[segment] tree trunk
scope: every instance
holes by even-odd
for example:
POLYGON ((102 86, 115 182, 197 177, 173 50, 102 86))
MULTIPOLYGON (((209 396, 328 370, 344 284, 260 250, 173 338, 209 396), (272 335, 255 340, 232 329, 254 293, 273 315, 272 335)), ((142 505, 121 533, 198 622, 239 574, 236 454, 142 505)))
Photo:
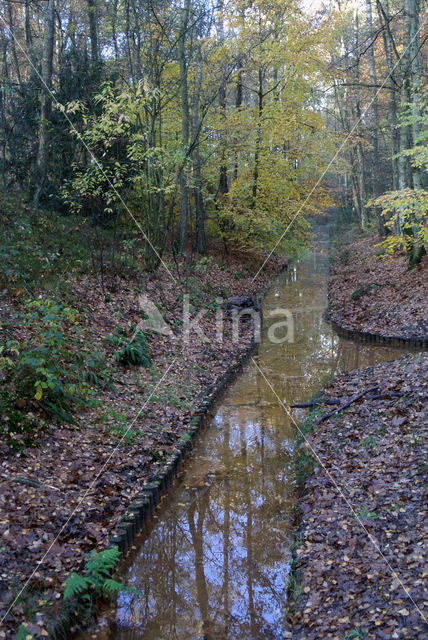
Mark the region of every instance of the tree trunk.
POLYGON ((32 43, 31 27, 30 20, 29 4, 30 0, 25 0, 25 38, 27 49, 30 50, 32 43))
POLYGON ((14 30, 13 17, 12 6, 11 2, 8 2, 8 11, 9 29, 11 36, 10 45, 12 56, 15 72, 16 77, 19 85, 21 86, 22 82, 21 81, 21 77, 20 72, 19 63, 16 50, 14 30))
MULTIPOLYGON (((190 6, 190 0, 186 0, 182 12, 182 16, 178 44, 178 51, 180 75, 181 111, 182 122, 181 123, 181 139, 183 156, 187 153, 189 145, 189 114, 188 91, 187 66, 185 45, 186 35, 188 25, 190 6)), ((178 251, 181 253, 184 249, 186 237, 188 221, 188 208, 189 210, 187 179, 185 167, 182 167, 180 174, 180 217, 178 237, 178 251)))
MULTIPOLYGON (((227 163, 225 149, 223 143, 222 149, 220 166, 219 189, 219 195, 225 195, 228 191, 227 163)), ((219 90, 219 104, 223 120, 224 122, 226 115, 226 79, 222 78, 219 90)), ((224 5, 222 0, 220 0, 219 5, 218 35, 220 44, 224 42, 224 26, 223 15, 224 5)))
POLYGON ((254 162, 252 193, 251 208, 255 209, 256 205, 258 185, 259 166, 260 158, 260 149, 262 141, 262 131, 261 127, 262 125, 263 103, 263 74, 262 69, 259 69, 258 74, 258 82, 259 80, 258 89, 258 115, 257 132, 254 162))
POLYGON ((372 157, 371 168, 372 196, 377 197, 381 193, 378 174, 380 170, 379 161, 379 149, 378 134, 379 126, 378 117, 377 80, 374 51, 373 34, 372 4, 371 0, 366 0, 366 18, 370 41, 370 45, 368 50, 368 54, 370 81, 372 85, 372 96, 371 100, 372 120, 370 131, 370 136, 372 148, 371 153, 372 157))
POLYGON ((193 150, 192 157, 193 164, 194 184, 195 215, 196 235, 196 239, 195 248, 198 253, 205 254, 207 249, 206 244, 205 223, 204 206, 202 190, 202 180, 201 161, 199 143, 199 129, 200 125, 199 118, 199 105, 202 80, 202 52, 200 42, 197 43, 196 68, 192 106, 192 118, 191 122, 193 150))
MULTIPOLYGON (((418 0, 406 0, 406 11, 409 23, 409 42, 404 44, 408 47, 409 51, 410 98, 412 122, 411 129, 412 147, 419 145, 418 137, 420 133, 421 101, 420 91, 421 79, 420 59, 419 46, 419 4, 418 0)), ((409 245, 409 263, 410 267, 417 265, 426 251, 424 245, 417 240, 420 230, 420 226, 417 220, 412 218, 412 227, 408 233, 412 235, 409 245)), ((411 171, 411 179, 415 190, 422 189, 422 168, 410 165, 411 171)))
MULTIPOLYGON (((365 174, 364 169, 365 165, 364 152, 362 142, 363 135, 361 123, 362 123, 360 96, 360 71, 359 62, 355 65, 356 98, 355 109, 356 128, 358 139, 356 146, 356 159, 357 185, 360 215, 360 221, 362 229, 367 229, 367 215, 365 205, 366 201, 365 178, 365 174)), ((358 62, 360 59, 359 26, 359 17, 357 11, 356 18, 356 49, 358 53, 358 62)))
POLYGON ((398 161, 397 156, 400 146, 400 133, 397 127, 397 91, 398 85, 395 75, 395 65, 393 56, 395 47, 393 38, 389 23, 390 20, 388 0, 384 0, 383 6, 380 0, 376 0, 378 15, 383 24, 382 32, 384 45, 385 55, 389 76, 390 97, 389 106, 389 115, 392 144, 392 184, 393 190, 398 190, 399 186, 398 171, 398 161))
POLYGON ((116 62, 118 59, 119 53, 118 49, 117 32, 117 18, 118 4, 118 0, 113 0, 111 11, 112 11, 111 17, 112 29, 112 37, 116 62))
POLYGON ((404 13, 404 29, 403 52, 400 58, 401 78, 401 113, 400 136, 400 154, 398 160, 398 168, 399 190, 411 187, 411 179, 409 158, 402 153, 411 147, 411 133, 410 126, 403 119, 407 110, 407 106, 410 102, 411 81, 410 76, 410 70, 411 64, 409 47, 412 29, 411 20, 411 16, 408 10, 408 2, 406 2, 404 13))
POLYGON ((42 63, 42 82, 40 102, 40 116, 39 141, 35 175, 35 188, 33 198, 33 203, 36 208, 40 199, 40 195, 46 179, 48 158, 49 128, 48 120, 51 108, 51 98, 50 94, 53 64, 54 30, 55 23, 54 21, 55 7, 54 0, 48 0, 45 21, 42 63))
MULTIPOLYGON (((236 92, 235 107, 238 111, 242 108, 243 94, 243 71, 241 67, 241 62, 238 58, 238 69, 236 85, 236 92)), ((236 181, 238 177, 239 163, 239 157, 237 152, 235 162, 233 178, 236 181)))
POLYGON ((7 52, 7 40, 5 37, 3 41, 2 62, 2 85, 0 91, 1 129, 2 127, 2 150, 1 154, 2 160, 2 177, 3 187, 6 188, 6 163, 7 141, 6 111, 6 88, 8 77, 7 52))
POLYGON ((88 8, 88 12, 90 32, 91 54, 92 64, 96 66, 99 58, 98 53, 98 45, 97 22, 97 0, 87 0, 88 8))
MULTIPOLYGON (((413 147, 418 144, 417 140, 420 133, 421 101, 420 91, 421 81, 421 75, 419 45, 419 13, 418 0, 407 0, 407 11, 409 14, 409 34, 410 40, 409 45, 409 49, 411 68, 411 102, 412 124, 412 135, 413 147)), ((413 185, 414 189, 422 189, 422 169, 418 167, 412 167, 412 171, 413 185)))

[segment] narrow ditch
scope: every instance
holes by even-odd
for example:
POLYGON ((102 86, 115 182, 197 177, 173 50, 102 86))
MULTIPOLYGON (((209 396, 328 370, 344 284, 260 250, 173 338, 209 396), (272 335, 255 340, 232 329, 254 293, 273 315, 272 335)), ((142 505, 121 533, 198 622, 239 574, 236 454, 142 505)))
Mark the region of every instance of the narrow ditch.
POLYGON ((327 231, 321 227, 315 232, 312 248, 308 255, 275 280, 263 303, 263 330, 258 352, 226 392, 194 448, 192 456, 181 471, 179 484, 163 498, 151 522, 137 539, 122 566, 121 580, 138 594, 122 593, 107 617, 109 621, 108 637, 115 640, 132 638, 158 640, 220 639, 224 640, 279 639, 285 610, 287 578, 290 568, 295 518, 296 488, 291 470, 296 437, 296 427, 306 416, 305 409, 284 410, 277 398, 288 405, 307 400, 336 374, 399 357, 404 350, 394 346, 349 341, 340 337, 325 320, 329 261, 327 231), (282 318, 271 313, 278 309, 290 311, 293 317, 282 330, 272 328, 282 318))

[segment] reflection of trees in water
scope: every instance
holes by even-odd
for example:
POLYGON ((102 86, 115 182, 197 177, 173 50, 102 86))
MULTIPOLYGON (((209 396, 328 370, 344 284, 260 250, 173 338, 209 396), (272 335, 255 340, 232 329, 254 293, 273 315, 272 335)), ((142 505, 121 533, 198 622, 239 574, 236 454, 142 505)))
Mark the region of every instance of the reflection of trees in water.
POLYGON ((203 542, 204 520, 209 500, 209 488, 207 488, 198 499, 192 502, 187 512, 189 528, 191 534, 194 551, 194 560, 197 601, 202 620, 202 635, 205 640, 211 640, 211 638, 208 600, 209 600, 208 592, 204 569, 204 557, 203 542))
POLYGON ((185 492, 185 500, 190 503, 186 511, 174 509, 168 518, 168 525, 163 521, 157 525, 133 565, 128 582, 141 591, 139 597, 121 596, 119 617, 128 627, 127 633, 118 632, 119 637, 160 638, 182 638, 197 637, 206 639, 259 637, 260 632, 267 639, 274 636, 269 626, 279 620, 285 567, 281 546, 285 543, 285 533, 272 550, 272 534, 266 524, 274 525, 281 534, 281 512, 274 500, 283 490, 284 472, 276 473, 264 459, 267 450, 270 459, 277 457, 276 446, 265 447, 265 426, 225 420, 223 429, 216 432, 217 449, 222 451, 225 473, 220 482, 203 484, 185 492), (230 440, 239 442, 238 448, 231 451, 230 440), (276 563, 280 569, 272 572, 276 563))

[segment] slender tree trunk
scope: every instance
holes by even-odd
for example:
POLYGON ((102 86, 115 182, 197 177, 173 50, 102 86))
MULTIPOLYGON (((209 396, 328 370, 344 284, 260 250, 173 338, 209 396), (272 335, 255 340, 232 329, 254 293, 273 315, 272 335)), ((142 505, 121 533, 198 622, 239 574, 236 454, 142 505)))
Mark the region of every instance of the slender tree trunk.
POLYGON ((134 16, 134 31, 135 53, 135 65, 137 69, 138 75, 138 80, 142 79, 143 73, 143 67, 141 59, 141 41, 140 22, 136 5, 135 0, 132 0, 132 5, 134 16))
POLYGON ((2 136, 2 151, 1 155, 2 159, 2 177, 3 187, 6 187, 6 163, 7 141, 6 111, 6 86, 8 79, 7 50, 7 39, 3 38, 2 65, 2 86, 0 90, 0 100, 2 136))
POLYGON ((25 0, 25 38, 27 49, 30 50, 32 43, 31 26, 30 19, 29 4, 29 0, 25 0))
POLYGON ((259 167, 260 159, 260 151, 262 140, 262 128, 263 102, 263 73, 262 69, 259 69, 258 74, 258 115, 257 132, 254 162, 251 208, 254 209, 256 205, 258 186, 259 167))
POLYGON ((49 147, 49 124, 48 119, 50 114, 51 104, 50 92, 53 66, 53 58, 55 15, 55 5, 54 0, 49 0, 46 10, 42 62, 42 82, 40 102, 40 116, 39 139, 38 151, 36 165, 36 176, 33 203, 36 208, 39 205, 40 195, 46 179, 49 147))
POLYGON ((370 45, 368 50, 368 54, 370 81, 372 85, 372 96, 371 101, 372 121, 370 131, 370 136, 372 148, 371 153, 372 157, 371 168, 372 196, 377 197, 380 193, 378 172, 380 171, 379 154, 379 147, 378 134, 379 126, 378 115, 377 80, 374 51, 373 37, 372 0, 366 0, 366 18, 370 41, 370 45))
POLYGON ((91 57, 92 63, 95 67, 97 64, 99 59, 98 50, 98 44, 97 21, 97 0, 87 0, 90 32, 91 52, 91 57))
MULTIPOLYGON (((181 111, 182 122, 181 123, 181 135, 182 151, 183 155, 187 152, 189 145, 189 114, 188 91, 187 67, 185 42, 189 18, 190 4, 190 0, 185 0, 184 6, 182 10, 182 16, 178 44, 178 51, 180 75, 181 111)), ((182 252, 185 245, 188 221, 188 212, 189 208, 187 179, 185 167, 183 167, 180 173, 180 217, 178 237, 178 251, 182 252)))
MULTIPOLYGON (((420 133, 421 99, 420 93, 421 79, 421 75, 419 45, 419 11, 418 0, 407 0, 407 11, 409 14, 409 23, 410 21, 409 34, 410 40, 409 45, 409 49, 411 69, 411 101, 412 123, 412 137, 413 147, 418 144, 417 140, 420 133)), ((413 185, 414 189, 422 189, 422 169, 418 167, 413 167, 412 171, 413 185)))
MULTIPOLYGON (((224 195, 228 193, 228 187, 227 164, 225 149, 223 144, 220 166, 219 189, 219 194, 224 195)), ((225 84, 222 80, 222 82, 219 93, 219 102, 223 115, 223 119, 225 119, 226 103, 226 89, 225 84)))
POLYGON ((118 0, 113 0, 112 5, 111 12, 112 33, 112 37, 115 55, 115 59, 117 60, 119 55, 117 37, 117 18, 118 0))
MULTIPOLYGON (((372 196, 376 198, 381 194, 383 190, 381 186, 380 173, 381 169, 380 165, 379 146, 378 131, 379 133, 379 109, 377 91, 377 77, 374 50, 374 37, 372 7, 372 0, 366 0, 366 17, 370 41, 370 46, 368 52, 370 81, 372 85, 371 110, 372 110, 372 125, 370 130, 371 148, 371 180, 372 196)), ((386 233, 384 224, 384 220, 379 207, 375 207, 375 212, 379 234, 382 236, 386 233)))
MULTIPOLYGON (((236 110, 240 110, 242 106, 243 96, 243 71, 241 67, 241 60, 238 59, 238 70, 236 84, 236 93, 235 106, 236 110)), ((239 165, 239 155, 240 154, 236 153, 236 157, 234 169, 233 179, 236 181, 238 177, 239 165)))
MULTIPOLYGON (((418 0, 406 0, 406 11, 409 23, 409 41, 407 45, 409 50, 410 100, 412 120, 411 129, 411 140, 413 148, 419 144, 418 137, 420 133, 421 100, 420 89, 421 82, 419 28, 419 4, 418 0)), ((418 239, 420 229, 420 225, 415 218, 411 218, 412 224, 412 228, 407 232, 409 235, 409 245, 408 249, 409 257, 409 265, 412 267, 418 264, 426 251, 424 246, 418 239)), ((411 179, 415 190, 422 189, 422 169, 411 165, 411 179)))
MULTIPOLYGON (((222 145, 222 150, 220 166, 219 187, 219 195, 225 195, 228 191, 227 161, 226 159, 225 144, 222 145)), ((219 90, 219 104, 223 121, 226 119, 226 82, 225 78, 222 78, 219 90)), ((219 5, 218 34, 219 42, 224 43, 224 26, 223 13, 224 7, 223 0, 220 0, 219 5)))
MULTIPOLYGON (((362 229, 367 229, 367 216, 365 206, 366 201, 365 178, 365 174, 364 169, 365 165, 364 150, 361 142, 363 138, 360 93, 360 73, 359 62, 355 66, 356 99, 355 104, 355 110, 356 128, 358 139, 356 146, 356 160, 357 196, 359 204, 360 216, 360 221, 362 229)), ((360 58, 359 27, 359 17, 357 11, 356 18, 356 49, 358 53, 358 61, 360 58)))
POLYGON ((9 1, 7 5, 8 9, 8 13, 9 29, 11 36, 10 45, 15 73, 18 83, 21 87, 22 82, 21 79, 19 63, 16 50, 14 27, 12 7, 12 3, 9 1))
POLYGON ((198 253, 205 254, 206 250, 205 218, 202 188, 202 178, 201 161, 199 143, 199 129, 200 125, 199 118, 199 105, 202 80, 202 52, 200 42, 197 43, 196 64, 196 68, 193 97, 192 102, 192 117, 191 124, 193 149, 192 158, 193 163, 194 185, 195 214, 196 234, 196 239, 195 248, 198 253))
POLYGON ((395 47, 393 37, 389 25, 390 18, 388 0, 384 0, 383 6, 380 0, 376 0, 377 9, 379 18, 383 24, 382 32, 384 45, 385 55, 389 76, 390 97, 389 106, 389 121, 391 133, 392 147, 392 184, 393 190, 398 190, 399 186, 398 173, 398 161, 397 157, 400 147, 400 133, 397 127, 397 94, 398 84, 396 78, 394 58, 394 51, 395 47))
POLYGON ((135 80, 134 66, 131 48, 130 21, 130 13, 129 0, 125 0, 124 6, 125 12, 125 49, 128 60, 129 68, 129 74, 132 79, 135 80))
POLYGON ((406 114, 407 106, 410 102, 411 81, 410 74, 410 69, 411 65, 409 44, 412 30, 412 24, 411 16, 408 10, 408 2, 406 2, 404 13, 404 33, 403 52, 400 59, 401 77, 401 114, 402 118, 400 126, 400 154, 398 160, 398 169, 399 189, 411 188, 411 179, 409 158, 402 153, 411 147, 411 130, 409 125, 403 120, 403 116, 406 114))

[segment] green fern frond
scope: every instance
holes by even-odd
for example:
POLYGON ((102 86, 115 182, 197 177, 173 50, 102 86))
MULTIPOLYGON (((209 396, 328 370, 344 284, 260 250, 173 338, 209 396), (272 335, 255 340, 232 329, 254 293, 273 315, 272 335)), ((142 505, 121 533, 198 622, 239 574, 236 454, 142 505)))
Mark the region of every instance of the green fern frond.
POLYGON ((103 587, 103 591, 107 594, 105 595, 113 596, 117 593, 119 593, 123 591, 124 590, 124 586, 120 583, 113 579, 109 578, 104 581, 103 587))
POLYGON ((87 591, 90 584, 90 580, 75 573, 72 573, 65 583, 64 595, 64 599, 67 599, 71 597, 78 596, 87 591))
POLYGON ((116 546, 109 549, 99 552, 92 551, 89 555, 85 565, 85 571, 86 575, 95 579, 107 574, 116 566, 120 558, 120 553, 117 546, 116 546))
POLYGON ((133 587, 128 587, 115 580, 111 579, 106 579, 103 585, 103 590, 106 595, 113 596, 118 593, 124 593, 132 595, 140 595, 139 591, 133 587))

